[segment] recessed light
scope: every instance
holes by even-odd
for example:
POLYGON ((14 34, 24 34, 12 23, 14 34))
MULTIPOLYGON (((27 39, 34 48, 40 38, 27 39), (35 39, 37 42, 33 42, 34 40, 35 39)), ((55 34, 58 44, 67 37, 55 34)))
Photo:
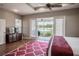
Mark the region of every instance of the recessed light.
POLYGON ((13 10, 14 12, 18 12, 20 10, 14 9, 13 10))

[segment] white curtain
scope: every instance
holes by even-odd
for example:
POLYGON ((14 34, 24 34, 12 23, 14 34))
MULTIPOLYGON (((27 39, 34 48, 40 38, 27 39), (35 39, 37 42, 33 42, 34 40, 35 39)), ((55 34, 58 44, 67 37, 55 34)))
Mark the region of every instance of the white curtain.
POLYGON ((30 37, 35 38, 37 38, 38 34, 37 30, 36 26, 37 28, 36 24, 36 22, 37 24, 36 19, 34 19, 29 22, 31 23, 30 30, 30 37))
POLYGON ((65 30, 65 19, 61 18, 62 19, 55 19, 56 23, 55 28, 55 35, 62 36, 64 36, 65 32, 64 28, 65 30))

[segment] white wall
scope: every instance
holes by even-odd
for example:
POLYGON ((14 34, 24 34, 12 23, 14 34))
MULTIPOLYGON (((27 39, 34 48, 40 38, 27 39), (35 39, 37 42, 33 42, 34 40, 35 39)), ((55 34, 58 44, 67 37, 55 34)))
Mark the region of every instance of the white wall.
POLYGON ((65 35, 68 36, 79 36, 79 25, 78 27, 79 23, 79 15, 69 15, 71 16, 66 16, 66 21, 65 32, 66 32, 65 35))
POLYGON ((27 18, 24 19, 23 17, 23 36, 25 37, 29 37, 30 33, 30 20, 24 20, 27 18))
MULTIPOLYGON (((21 16, 11 12, 3 9, 0 9, 0 19, 4 19, 6 21, 6 24, 5 27, 11 27, 11 26, 15 26, 15 21, 17 18, 20 18, 21 19, 21 16)), ((5 43, 5 37, 4 37, 0 35, 1 37, 0 37, 1 39, 0 39, 0 44, 2 44, 5 43), (1 38, 2 37, 2 38, 1 38)), ((6 32, 5 32, 4 36, 5 36, 6 32)), ((3 34, 4 32, 2 32, 3 34)), ((6 28, 5 28, 6 31, 6 28)), ((0 33, 1 34, 1 32, 0 33)), ((3 26, 3 25, 2 25, 3 26)))
POLYGON ((15 26, 15 19, 17 18, 21 18, 21 16, 11 12, 3 9, 0 9, 0 19, 5 19, 6 21, 6 25, 7 27, 14 26, 15 26))
POLYGON ((78 21, 79 22, 78 20, 79 20, 79 9, 78 8, 77 9, 63 10, 62 11, 56 11, 56 12, 39 13, 39 14, 33 14, 33 15, 25 15, 25 16, 23 16, 23 33, 25 36, 29 36, 30 35, 30 20, 35 18, 42 18, 43 17, 44 18, 44 17, 60 17, 61 18, 62 16, 65 16, 65 19, 66 19, 66 23, 65 23, 65 34, 66 36, 79 36, 79 32, 78 32, 78 29, 79 29, 78 26, 79 25, 78 21), (78 28, 78 29, 77 28, 78 28), (71 33, 70 33, 71 32, 71 33))

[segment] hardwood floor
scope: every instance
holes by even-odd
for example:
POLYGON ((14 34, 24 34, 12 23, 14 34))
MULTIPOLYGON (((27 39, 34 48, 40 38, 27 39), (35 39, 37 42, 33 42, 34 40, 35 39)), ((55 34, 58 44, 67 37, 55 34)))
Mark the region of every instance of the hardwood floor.
POLYGON ((5 54, 15 49, 25 43, 29 41, 33 41, 30 39, 31 40, 28 39, 26 40, 22 40, 15 42, 2 45, 0 45, 0 56, 5 54))

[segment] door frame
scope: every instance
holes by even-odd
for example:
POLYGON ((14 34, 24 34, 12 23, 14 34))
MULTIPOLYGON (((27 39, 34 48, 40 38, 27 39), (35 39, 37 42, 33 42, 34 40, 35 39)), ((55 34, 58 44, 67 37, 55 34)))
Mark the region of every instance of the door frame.
POLYGON ((5 42, 0 42, 0 46, 1 45, 6 43, 6 20, 4 19, 0 19, 0 21, 4 21, 5 23, 4 27, 5 27, 3 34, 4 38, 3 36, 4 40, 1 40, 5 42))

